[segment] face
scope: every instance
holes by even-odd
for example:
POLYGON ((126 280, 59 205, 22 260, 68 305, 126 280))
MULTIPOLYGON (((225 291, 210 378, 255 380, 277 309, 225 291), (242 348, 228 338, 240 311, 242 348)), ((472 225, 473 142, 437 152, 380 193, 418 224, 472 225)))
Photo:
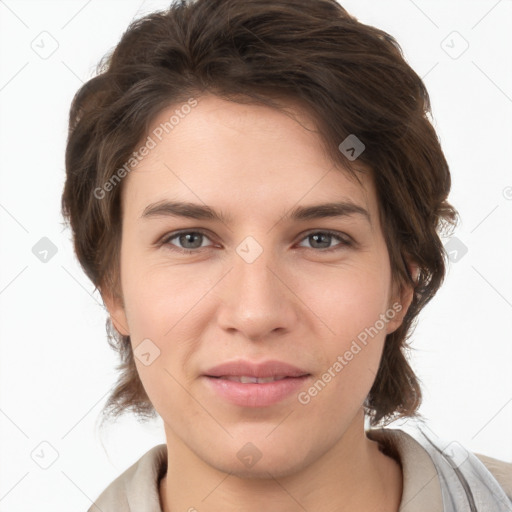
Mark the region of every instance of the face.
MULTIPOLYGON (((317 135, 283 113, 263 106, 237 104, 206 95, 152 150, 125 179, 122 192, 121 301, 105 298, 117 331, 130 336, 140 378, 150 399, 165 424, 168 448, 226 472, 254 476, 290 474, 336 448, 344 434, 361 425, 361 407, 375 379, 386 335, 398 327, 409 304, 410 295, 394 293, 388 254, 379 220, 376 193, 369 174, 361 174, 361 185, 326 158, 317 135), (252 370, 265 371, 260 364, 276 360, 299 369, 295 374, 283 366, 268 369, 274 377, 288 377, 272 383, 247 383, 211 376, 218 364, 245 361, 254 366, 231 368, 231 373, 246 375, 252 370), (252 468, 246 462, 245 455, 262 457, 252 468), (189 203, 197 208, 185 208, 165 203, 189 203), (221 218, 199 213, 207 207, 221 218), (338 207, 316 208, 328 203, 338 207)), ((151 130, 170 119, 175 106, 161 113, 151 130)), ((307 116, 301 114, 301 124, 308 126, 307 116)))

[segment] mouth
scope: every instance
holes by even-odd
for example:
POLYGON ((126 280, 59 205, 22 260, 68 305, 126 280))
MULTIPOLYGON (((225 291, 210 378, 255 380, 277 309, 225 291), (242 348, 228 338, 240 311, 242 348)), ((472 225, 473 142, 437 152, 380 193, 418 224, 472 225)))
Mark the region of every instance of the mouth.
MULTIPOLYGON (((207 377, 218 379, 226 380, 234 382, 238 382, 244 384, 250 384, 254 383, 257 384, 261 384, 273 382, 291 378, 298 378, 296 377, 284 376, 264 377, 242 376, 238 376, 227 375, 223 376, 209 376, 207 377)), ((303 376, 307 376, 307 374, 303 376)))
POLYGON ((213 392, 215 397, 241 407, 264 407, 278 404, 288 398, 294 393, 298 393, 306 380, 311 378, 311 374, 304 369, 286 362, 278 360, 254 361, 243 359, 235 359, 218 365, 203 372, 203 382, 205 382, 209 392, 213 392))
MULTIPOLYGON (((238 379, 245 379, 249 378, 266 379, 270 378, 276 380, 291 377, 300 377, 309 373, 306 370, 283 361, 275 360, 269 360, 262 362, 251 361, 249 360, 238 359, 225 362, 206 370, 203 374, 210 377, 219 378, 229 378, 234 377, 238 379)), ((255 381, 246 381, 250 383, 255 381)))

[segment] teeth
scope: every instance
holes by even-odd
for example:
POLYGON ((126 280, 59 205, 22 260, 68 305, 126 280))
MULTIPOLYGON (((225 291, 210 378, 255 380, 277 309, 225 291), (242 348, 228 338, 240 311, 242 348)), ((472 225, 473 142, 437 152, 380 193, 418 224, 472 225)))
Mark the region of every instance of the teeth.
POLYGON ((245 384, 250 383, 265 383, 272 382, 286 378, 285 376, 279 376, 262 378, 258 378, 250 376, 224 376, 223 379, 243 383, 245 384))

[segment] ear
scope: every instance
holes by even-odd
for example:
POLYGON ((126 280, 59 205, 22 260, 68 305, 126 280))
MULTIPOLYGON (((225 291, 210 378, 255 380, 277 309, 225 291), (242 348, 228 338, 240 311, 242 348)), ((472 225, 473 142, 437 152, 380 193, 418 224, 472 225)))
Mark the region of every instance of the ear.
POLYGON ((415 284, 406 283, 399 286, 394 283, 393 286, 394 292, 388 305, 389 317, 390 319, 386 325, 386 330, 387 334, 390 334, 399 328, 412 302, 414 295, 414 289, 419 273, 419 267, 415 263, 409 262, 407 264, 408 269, 414 283, 415 284), (394 316, 392 317, 394 311, 394 316))
POLYGON ((108 286, 99 290, 100 292, 107 310, 111 318, 111 320, 116 330, 123 336, 129 336, 128 323, 124 304, 123 303, 122 297, 112 291, 108 286))

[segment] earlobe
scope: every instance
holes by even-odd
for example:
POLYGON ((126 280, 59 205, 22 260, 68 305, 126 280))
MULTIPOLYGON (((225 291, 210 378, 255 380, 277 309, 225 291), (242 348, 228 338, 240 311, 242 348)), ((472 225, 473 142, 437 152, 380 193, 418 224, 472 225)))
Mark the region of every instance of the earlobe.
POLYGON ((416 282, 417 284, 419 273, 419 267, 417 264, 413 263, 409 263, 408 266, 409 272, 411 277, 415 284, 416 282))
POLYGON ((125 316, 123 312, 122 315, 123 319, 122 322, 119 318, 119 315, 115 316, 111 313, 110 315, 111 321, 113 325, 117 332, 123 336, 129 336, 129 331, 127 327, 126 317, 125 316))
POLYGON ((105 306, 110 316, 113 325, 117 332, 123 336, 129 336, 128 324, 124 307, 121 298, 115 296, 109 291, 100 291, 105 306))
POLYGON ((400 327, 414 297, 414 290, 417 280, 419 272, 419 267, 415 264, 409 262, 408 267, 409 273, 413 280, 414 284, 406 283, 401 285, 399 294, 395 295, 395 299, 390 303, 389 307, 396 313, 392 319, 387 323, 387 334, 390 334, 400 327))

